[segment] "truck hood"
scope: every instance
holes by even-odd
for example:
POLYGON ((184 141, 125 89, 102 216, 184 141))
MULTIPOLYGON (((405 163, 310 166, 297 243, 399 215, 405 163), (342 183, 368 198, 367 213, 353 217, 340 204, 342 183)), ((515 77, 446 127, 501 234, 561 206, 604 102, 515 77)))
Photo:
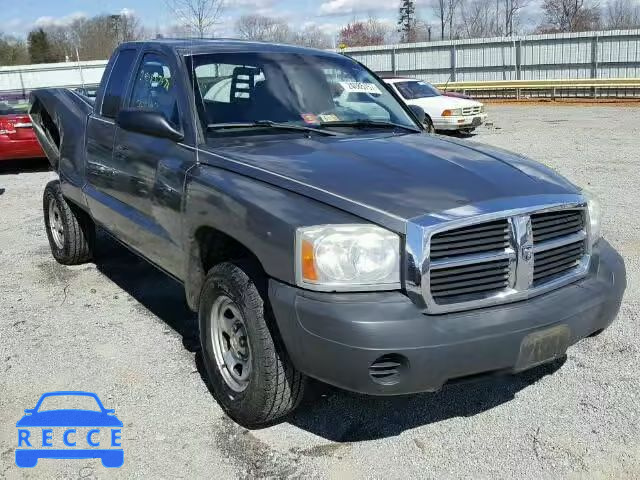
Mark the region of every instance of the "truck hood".
POLYGON ((262 136, 252 142, 218 148, 208 147, 209 155, 201 155, 200 161, 229 169, 302 194, 397 230, 409 219, 487 200, 520 196, 577 193, 577 188, 552 170, 536 162, 506 151, 471 142, 424 134, 396 135, 377 135, 368 136, 299 138, 283 140, 282 136, 266 137, 262 136))

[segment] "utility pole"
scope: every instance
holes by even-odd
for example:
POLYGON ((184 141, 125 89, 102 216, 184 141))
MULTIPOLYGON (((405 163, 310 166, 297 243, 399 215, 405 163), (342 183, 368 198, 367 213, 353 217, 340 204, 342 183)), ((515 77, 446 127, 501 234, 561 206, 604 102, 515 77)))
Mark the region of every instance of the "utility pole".
POLYGON ((121 15, 111 15, 110 18, 112 23, 112 27, 114 31, 116 43, 116 45, 120 45, 119 32, 119 27, 121 19, 121 15))

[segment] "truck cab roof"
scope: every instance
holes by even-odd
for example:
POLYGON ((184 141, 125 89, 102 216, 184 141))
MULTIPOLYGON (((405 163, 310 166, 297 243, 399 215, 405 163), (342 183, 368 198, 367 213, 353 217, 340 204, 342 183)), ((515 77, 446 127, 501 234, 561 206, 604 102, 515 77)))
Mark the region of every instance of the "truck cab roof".
POLYGON ((120 45, 118 49, 147 47, 151 48, 155 47, 165 50, 172 50, 180 54, 196 54, 220 52, 256 52, 308 54, 330 56, 341 56, 340 54, 330 51, 297 46, 265 42, 224 38, 206 39, 182 38, 161 38, 152 40, 132 42, 126 42, 120 45))

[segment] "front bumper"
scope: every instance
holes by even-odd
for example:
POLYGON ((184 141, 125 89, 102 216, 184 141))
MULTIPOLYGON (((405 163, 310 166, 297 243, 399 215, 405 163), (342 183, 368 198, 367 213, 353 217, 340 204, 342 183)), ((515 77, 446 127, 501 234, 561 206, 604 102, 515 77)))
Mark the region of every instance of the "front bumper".
POLYGON ((351 294, 311 292, 270 280, 269 295, 278 326, 288 352, 296 368, 310 376, 347 390, 376 395, 393 395, 438 390, 449 380, 478 374, 502 371, 513 372, 521 369, 521 344, 530 334, 558 327, 569 332, 568 346, 606 327, 616 318, 626 284, 626 274, 623 259, 607 242, 601 240, 593 256, 589 275, 574 283, 549 293, 520 302, 462 312, 439 315, 425 315, 401 292, 355 293, 351 294), (407 360, 394 384, 381 384, 370 375, 370 366, 384 355, 407 360))
POLYGON ((486 121, 487 115, 486 113, 480 113, 475 115, 443 117, 438 117, 433 119, 434 128, 437 130, 455 130, 472 128, 476 128, 481 125, 486 121))

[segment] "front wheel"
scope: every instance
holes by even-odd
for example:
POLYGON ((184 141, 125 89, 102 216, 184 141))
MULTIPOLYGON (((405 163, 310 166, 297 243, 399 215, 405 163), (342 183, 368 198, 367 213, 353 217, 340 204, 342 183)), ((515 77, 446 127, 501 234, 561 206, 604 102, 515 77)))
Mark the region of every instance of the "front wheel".
POLYGON ((424 121, 424 126, 427 133, 435 133, 435 128, 431 119, 427 116, 424 121))
POLYGON ((90 261, 93 255, 93 248, 95 241, 95 226, 91 218, 83 211, 67 202, 62 194, 62 190, 59 181, 52 181, 46 185, 43 198, 44 221, 48 239, 53 256, 60 263, 66 265, 77 265, 90 261))
POLYGON ((249 428, 270 423, 294 410, 302 399, 306 378, 294 368, 282 344, 268 309, 268 301, 261 296, 256 284, 261 274, 245 264, 223 263, 212 268, 206 278, 202 289, 199 313, 200 335, 203 359, 207 376, 216 398, 223 409, 238 423, 249 428))

